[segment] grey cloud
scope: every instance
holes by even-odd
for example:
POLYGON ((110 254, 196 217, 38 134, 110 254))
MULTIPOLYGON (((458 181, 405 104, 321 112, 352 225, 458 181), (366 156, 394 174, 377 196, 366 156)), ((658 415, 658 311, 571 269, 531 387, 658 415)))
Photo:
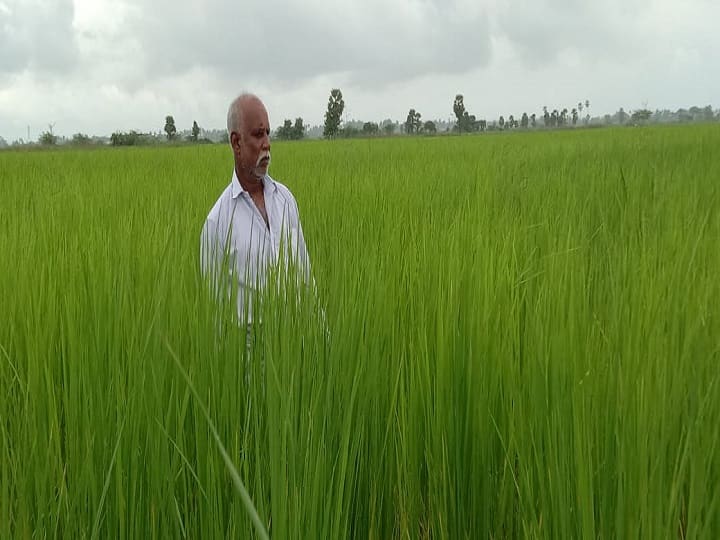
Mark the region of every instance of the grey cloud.
POLYGON ((570 50, 588 54, 594 58, 613 57, 622 52, 637 48, 643 36, 637 30, 637 21, 642 20, 642 9, 647 8, 637 0, 606 0, 602 3, 579 0, 534 0, 512 4, 512 8, 507 5, 496 16, 497 29, 510 40, 526 62, 532 65, 551 63, 560 53, 570 50))
POLYGON ((0 76, 21 72, 26 69, 35 70, 39 75, 64 73, 72 69, 78 58, 76 43, 72 24, 74 9, 72 0, 54 0, 47 2, 41 2, 34 0, 13 0, 3 3, 0 13, 0 76))
POLYGON ((210 0, 202 4, 183 4, 162 0, 129 24, 136 38, 140 41, 148 70, 152 73, 168 74, 187 71, 195 67, 210 68, 241 81, 245 79, 291 83, 327 74, 350 73, 353 81, 381 85, 388 82, 430 73, 461 73, 487 64, 490 58, 489 18, 483 13, 463 18, 461 7, 450 2, 409 0, 405 3, 365 2, 360 9, 354 2, 321 3, 314 6, 302 0, 291 2, 273 0, 250 6, 216 0, 210 0))

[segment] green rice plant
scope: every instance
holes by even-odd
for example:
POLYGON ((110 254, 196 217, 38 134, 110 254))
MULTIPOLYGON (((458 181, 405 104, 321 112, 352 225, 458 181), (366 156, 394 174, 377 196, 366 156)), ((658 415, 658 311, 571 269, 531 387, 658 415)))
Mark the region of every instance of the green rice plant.
POLYGON ((290 186, 299 203, 317 290, 299 287, 282 272, 259 300, 263 324, 252 329, 250 346, 232 314, 232 302, 214 303, 199 271, 199 234, 207 212, 230 178, 231 160, 225 147, 140 148, 0 154, 0 537, 242 538, 268 535, 274 538, 716 538, 720 532, 719 386, 720 334, 720 161, 714 158, 720 130, 710 125, 274 144, 272 176, 290 186))

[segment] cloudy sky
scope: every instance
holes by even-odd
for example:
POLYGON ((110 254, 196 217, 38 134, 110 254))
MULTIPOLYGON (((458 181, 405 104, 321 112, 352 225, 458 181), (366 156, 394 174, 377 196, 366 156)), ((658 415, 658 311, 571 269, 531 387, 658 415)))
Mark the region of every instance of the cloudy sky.
POLYGON ((253 90, 265 100, 273 125, 300 115, 309 124, 321 124, 330 88, 341 87, 346 101, 345 118, 367 120, 404 119, 410 107, 420 110, 424 119, 450 119, 454 94, 463 93, 468 111, 489 120, 505 115, 568 107, 588 98, 593 116, 636 108, 673 109, 694 105, 720 107, 720 1, 711 0, 265 0, 258 2, 235 0, 0 0, 0 134, 9 142, 20 137, 35 139, 52 122, 56 134, 69 136, 77 132, 107 136, 116 130, 162 131, 165 114, 173 114, 179 129, 189 129, 194 119, 204 128, 222 128, 228 103, 240 90, 253 90))

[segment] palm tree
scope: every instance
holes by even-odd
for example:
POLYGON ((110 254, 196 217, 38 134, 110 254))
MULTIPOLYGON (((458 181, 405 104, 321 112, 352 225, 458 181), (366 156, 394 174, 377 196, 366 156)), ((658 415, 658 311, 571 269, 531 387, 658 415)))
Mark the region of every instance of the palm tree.
POLYGON ((590 106, 590 104, 589 100, 586 99, 585 104, 586 116, 585 121, 586 125, 589 124, 590 116, 588 112, 587 112, 590 106))

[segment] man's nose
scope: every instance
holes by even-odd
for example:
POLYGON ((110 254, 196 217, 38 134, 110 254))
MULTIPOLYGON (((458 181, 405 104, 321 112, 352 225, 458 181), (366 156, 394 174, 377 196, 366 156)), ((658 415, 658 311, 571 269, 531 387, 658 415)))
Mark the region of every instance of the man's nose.
POLYGON ((270 137, 271 136, 267 135, 264 137, 262 149, 269 151, 271 146, 270 137))

